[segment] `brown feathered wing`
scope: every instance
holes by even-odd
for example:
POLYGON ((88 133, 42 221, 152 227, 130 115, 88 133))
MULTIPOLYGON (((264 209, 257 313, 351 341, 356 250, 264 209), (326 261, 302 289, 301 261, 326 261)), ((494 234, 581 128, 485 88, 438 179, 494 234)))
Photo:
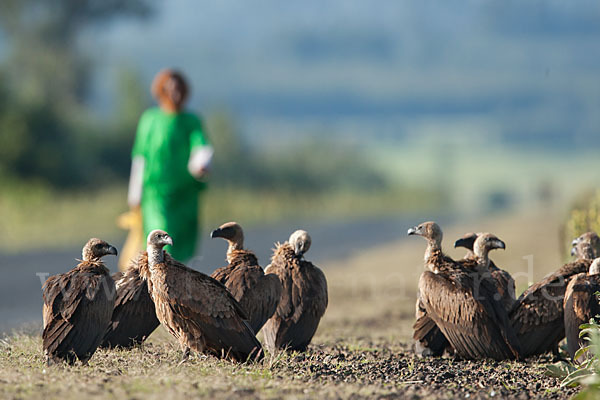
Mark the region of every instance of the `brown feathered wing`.
POLYGON ((413 338, 416 342, 415 350, 418 354, 423 356, 428 355, 435 356, 439 356, 443 355, 447 348, 450 353, 452 350, 450 344, 442 332, 432 319, 428 316, 419 294, 416 306, 416 320, 413 326, 413 338))
POLYGON ((499 302, 492 300, 497 291, 493 282, 488 279, 480 279, 475 272, 457 269, 453 271, 446 271, 436 274, 427 270, 422 274, 419 283, 419 288, 423 302, 428 314, 440 329, 459 355, 465 358, 473 359, 482 358, 491 358, 499 360, 519 358, 519 344, 508 322, 506 311, 499 302))
POLYGON ((248 316, 250 325, 256 334, 276 310, 281 294, 281 284, 276 276, 269 274, 265 274, 257 259, 253 253, 245 250, 235 250, 231 257, 231 263, 227 266, 218 269, 210 275, 224 285, 238 302, 242 307, 248 316))
POLYGON ((600 303, 595 294, 600 291, 600 275, 594 275, 588 276, 585 272, 573 277, 569 283, 566 290, 564 302, 564 320, 568 351, 572 359, 573 359, 577 350, 581 347, 584 347, 590 344, 585 339, 579 337, 580 329, 580 325, 588 323, 591 318, 597 318, 600 313, 600 303))
POLYGON ((157 265, 152 273, 150 292, 155 304, 158 320, 185 346, 199 352, 205 351, 219 357, 227 357, 239 361, 262 358, 261 347, 252 330, 246 321, 247 317, 242 308, 224 286, 211 277, 189 268, 166 255, 165 262, 157 265))
POLYGON ((62 359, 72 364, 77 358, 86 363, 93 354, 100 343, 109 323, 115 300, 115 285, 106 268, 100 263, 93 263, 84 261, 71 271, 48 279, 43 287, 44 311, 43 347, 47 356, 52 360, 62 359))
POLYGON ((100 347, 118 347, 129 348, 144 341, 160 324, 156 316, 155 307, 149 293, 147 283, 140 274, 141 269, 149 276, 148 265, 148 257, 146 252, 142 252, 131 263, 128 269, 124 273, 118 272, 112 276, 116 284, 117 293, 115 305, 109 326, 100 347))
POLYGON ((551 351, 556 352, 558 344, 565 336, 563 305, 565 291, 571 277, 579 273, 587 272, 592 260, 579 260, 574 262, 566 264, 557 271, 531 286, 522 294, 514 305, 510 315, 511 322, 521 344, 522 353, 524 357, 537 354, 541 354, 551 351))
POLYGON ((281 282, 282 286, 281 298, 275 314, 265 325, 264 332, 266 345, 270 348, 287 348, 291 350, 305 351, 315 333, 319 323, 326 310, 328 302, 327 282, 325 276, 321 270, 308 261, 298 259, 294 254, 292 247, 288 243, 277 246, 270 266, 265 272, 276 274, 281 282))

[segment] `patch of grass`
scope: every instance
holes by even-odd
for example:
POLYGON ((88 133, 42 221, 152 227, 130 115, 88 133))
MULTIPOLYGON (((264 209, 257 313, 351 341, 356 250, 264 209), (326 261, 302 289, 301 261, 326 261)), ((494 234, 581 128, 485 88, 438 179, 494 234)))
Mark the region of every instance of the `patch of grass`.
MULTIPOLYGON (((45 367, 39 334, 16 334, 0 341, 0 398, 58 398, 65 400, 84 398, 136 398, 168 400, 174 398, 315 398, 334 399, 391 398, 441 398, 488 397, 492 391, 500 398, 521 396, 524 390, 529 397, 567 398, 578 392, 579 388, 559 388, 561 379, 544 375, 545 358, 533 358, 524 362, 464 361, 451 358, 420 359, 411 350, 412 325, 414 321, 415 290, 421 270, 425 242, 419 238, 410 238, 355 253, 322 265, 329 283, 329 305, 308 353, 279 352, 267 355, 261 364, 239 365, 209 357, 196 355, 180 366, 181 351, 169 334, 160 327, 144 345, 132 350, 99 350, 87 365, 45 367)), ((560 251, 547 243, 558 243, 558 220, 547 213, 506 216, 445 228, 444 244, 451 257, 462 257, 464 252, 448 245, 466 231, 492 231, 508 243, 506 252, 493 255, 494 262, 513 273, 528 271, 522 256, 533 255, 534 263, 531 280, 539 279, 561 265, 560 251)))

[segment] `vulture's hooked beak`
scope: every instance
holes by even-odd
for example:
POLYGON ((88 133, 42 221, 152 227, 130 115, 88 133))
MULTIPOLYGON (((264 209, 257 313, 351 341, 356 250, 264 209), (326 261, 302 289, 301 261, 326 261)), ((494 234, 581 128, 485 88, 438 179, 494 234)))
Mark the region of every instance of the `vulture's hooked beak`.
POLYGON ((495 248, 500 249, 506 249, 506 247, 505 243, 501 240, 496 240, 495 243, 495 248))
POLYGON ((109 247, 108 245, 107 254, 108 254, 117 256, 118 254, 117 248, 111 245, 109 247))
POLYGON ((171 246, 173 245, 173 241, 172 237, 168 236, 166 239, 166 245, 171 245, 171 246))
POLYGON ((577 248, 576 247, 572 247, 570 254, 571 256, 575 256, 577 251, 577 248))
POLYGON ((409 229, 408 228, 407 235, 417 235, 419 234, 418 229, 418 227, 413 227, 409 229))
POLYGON ((224 237, 223 234, 223 230, 221 228, 217 228, 211 232, 211 238, 224 237))
MULTIPOLYGON (((461 247, 467 247, 468 244, 467 243, 468 239, 464 238, 460 238, 454 242, 454 248, 461 247)), ((472 249, 472 245, 471 243, 471 247, 472 249)))
POLYGON ((578 241, 578 238, 574 239, 573 239, 571 244, 573 247, 577 245, 578 241))
POLYGON ((301 242, 296 240, 295 247, 294 251, 297 257, 302 257, 303 255, 302 247, 303 247, 301 242))

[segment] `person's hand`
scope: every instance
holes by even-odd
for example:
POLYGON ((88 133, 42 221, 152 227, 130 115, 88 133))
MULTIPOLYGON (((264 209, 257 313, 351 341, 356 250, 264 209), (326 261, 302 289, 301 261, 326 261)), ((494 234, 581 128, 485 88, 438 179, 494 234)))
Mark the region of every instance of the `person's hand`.
POLYGON ((201 168, 197 170, 195 170, 193 175, 196 180, 206 180, 208 176, 210 171, 209 168, 201 168))

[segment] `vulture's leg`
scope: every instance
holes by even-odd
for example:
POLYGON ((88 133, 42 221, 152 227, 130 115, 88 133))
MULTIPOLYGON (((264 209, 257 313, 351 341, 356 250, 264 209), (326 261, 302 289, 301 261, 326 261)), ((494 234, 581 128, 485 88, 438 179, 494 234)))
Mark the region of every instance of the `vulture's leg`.
POLYGON ((569 361, 560 356, 559 345, 557 342, 554 347, 553 345, 552 351, 553 357, 553 361, 551 362, 555 363, 561 361, 569 361))
POLYGON ((182 358, 178 366, 183 364, 184 363, 189 359, 190 353, 190 349, 189 347, 185 347, 182 358))

